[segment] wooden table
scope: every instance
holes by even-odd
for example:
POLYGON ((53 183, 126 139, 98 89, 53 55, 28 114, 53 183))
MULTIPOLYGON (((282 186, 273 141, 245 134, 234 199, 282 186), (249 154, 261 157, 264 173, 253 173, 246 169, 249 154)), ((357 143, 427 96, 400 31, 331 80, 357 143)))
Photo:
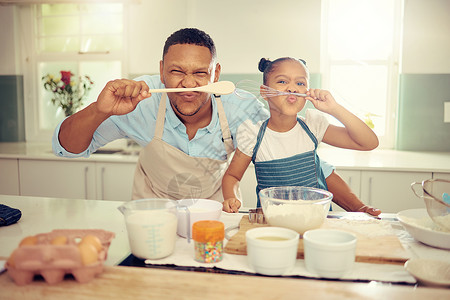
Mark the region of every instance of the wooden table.
POLYGON ((81 284, 71 279, 67 279, 57 285, 49 285, 43 281, 34 281, 30 284, 25 286, 16 286, 7 274, 0 275, 0 299, 59 299, 191 299, 333 299, 449 299, 450 293, 449 289, 417 288, 410 286, 375 284, 317 280, 219 274, 130 267, 106 267, 105 272, 90 282, 81 284))
POLYGON ((111 245, 104 273, 87 283, 81 284, 70 278, 52 286, 41 280, 36 280, 25 286, 17 286, 6 272, 0 275, 0 299, 176 299, 222 299, 298 299, 302 298, 325 299, 415 299, 450 299, 450 289, 439 289, 412 286, 384 284, 376 282, 364 283, 322 280, 239 275, 218 274, 207 272, 193 272, 150 268, 120 267, 114 266, 130 253, 123 217, 117 209, 121 202, 8 196, 0 195, 0 203, 21 209, 23 216, 19 223, 6 227, 0 227, 0 257, 8 257, 24 236, 49 231, 56 228, 99 228, 115 232, 116 236, 111 245))

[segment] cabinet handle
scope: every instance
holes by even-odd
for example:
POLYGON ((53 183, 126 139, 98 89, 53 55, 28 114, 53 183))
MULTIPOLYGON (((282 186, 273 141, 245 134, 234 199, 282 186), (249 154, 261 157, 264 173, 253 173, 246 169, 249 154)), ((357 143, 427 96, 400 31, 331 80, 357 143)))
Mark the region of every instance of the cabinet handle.
POLYGON ((352 184, 352 177, 350 176, 348 180, 348 184, 351 188, 352 184))
POLYGON ((371 205, 372 205, 372 177, 369 177, 369 195, 368 204, 371 205))
POLYGON ((104 200, 105 200, 104 185, 104 179, 105 167, 102 167, 101 172, 101 199, 104 200))
POLYGON ((85 198, 87 201, 88 197, 88 169, 90 168, 86 167, 85 168, 84 173, 85 177, 84 175, 85 179, 84 177, 85 181, 85 198))

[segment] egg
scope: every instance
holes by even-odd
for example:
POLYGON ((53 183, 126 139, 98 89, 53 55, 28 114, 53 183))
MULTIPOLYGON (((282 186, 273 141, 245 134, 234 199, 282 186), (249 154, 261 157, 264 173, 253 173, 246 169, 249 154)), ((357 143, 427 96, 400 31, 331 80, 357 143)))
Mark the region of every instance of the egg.
POLYGON ((52 245, 65 245, 67 244, 67 240, 68 240, 66 236, 58 236, 54 238, 53 238, 51 242, 52 245))
POLYGON ((97 236, 93 235, 88 235, 84 236, 80 243, 80 244, 85 243, 93 245, 97 251, 98 252, 100 252, 102 249, 102 244, 100 240, 97 236))
POLYGON ((15 261, 14 259, 15 251, 13 251, 9 257, 7 261, 7 263, 9 267, 13 267, 14 269, 15 265, 15 261))
POLYGON ((32 245, 36 245, 37 243, 37 237, 35 236, 29 236, 25 237, 19 244, 19 247, 24 246, 32 245))
POLYGON ((78 245, 78 249, 80 253, 81 259, 83 265, 89 265, 94 263, 98 261, 98 253, 96 249, 92 244, 86 243, 79 243, 78 245))

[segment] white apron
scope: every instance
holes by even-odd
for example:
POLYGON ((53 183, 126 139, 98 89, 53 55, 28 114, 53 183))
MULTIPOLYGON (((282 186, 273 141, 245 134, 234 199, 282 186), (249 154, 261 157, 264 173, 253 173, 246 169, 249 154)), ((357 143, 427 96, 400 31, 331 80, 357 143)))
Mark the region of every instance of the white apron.
MULTIPOLYGON (((228 160, 223 161, 202 157, 192 157, 162 140, 165 119, 166 105, 166 93, 163 93, 160 102, 157 117, 154 137, 146 147, 141 150, 135 172, 132 199, 155 198, 167 198, 177 200, 181 199, 196 198, 211 199, 223 202, 223 198, 221 186, 223 176, 228 166, 228 160)), ((220 97, 216 97, 220 125, 228 159, 234 150, 231 135, 226 117, 220 97)))

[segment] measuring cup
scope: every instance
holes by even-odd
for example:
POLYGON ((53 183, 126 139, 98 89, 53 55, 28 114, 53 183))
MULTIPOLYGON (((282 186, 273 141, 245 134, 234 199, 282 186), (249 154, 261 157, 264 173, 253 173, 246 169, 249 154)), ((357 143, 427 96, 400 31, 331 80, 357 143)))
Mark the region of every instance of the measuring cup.
POLYGON ((167 199, 158 199, 141 199, 128 202, 117 208, 124 214, 131 251, 134 256, 143 259, 158 259, 166 257, 172 254, 174 250, 177 233, 177 202, 167 199))

